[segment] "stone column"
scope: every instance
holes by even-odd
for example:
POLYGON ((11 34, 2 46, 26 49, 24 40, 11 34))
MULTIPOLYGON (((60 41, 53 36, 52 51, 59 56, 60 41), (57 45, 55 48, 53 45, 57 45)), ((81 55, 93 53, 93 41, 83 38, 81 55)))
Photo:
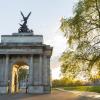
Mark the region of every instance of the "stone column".
POLYGON ((50 58, 46 55, 44 55, 44 59, 43 68, 43 79, 44 89, 44 93, 50 93, 51 92, 50 79, 50 58))
POLYGON ((29 85, 32 85, 33 83, 33 55, 30 56, 30 60, 29 73, 29 85))
POLYGON ((46 85, 47 85, 47 59, 46 55, 44 55, 43 60, 43 84, 46 85))
POLYGON ((8 72, 9 70, 8 69, 9 65, 8 67, 9 63, 9 55, 6 55, 5 66, 5 81, 7 84, 8 80, 8 72))
POLYGON ((47 57, 47 82, 49 86, 50 84, 50 80, 51 76, 50 73, 51 75, 50 70, 50 57, 47 57))
POLYGON ((2 87, 2 93, 7 93, 8 92, 7 87, 8 89, 8 75, 9 71, 8 73, 9 69, 9 55, 6 55, 5 62, 5 68, 4 81, 4 87, 2 87))
POLYGON ((39 85, 42 85, 42 65, 43 67, 42 62, 42 58, 43 58, 41 54, 39 57, 39 68, 38 66, 39 74, 39 85))
POLYGON ((30 64, 29 68, 29 72, 28 85, 28 91, 26 92, 30 93, 34 93, 33 82, 33 55, 30 56, 30 59, 29 64, 30 62, 29 66, 30 64))

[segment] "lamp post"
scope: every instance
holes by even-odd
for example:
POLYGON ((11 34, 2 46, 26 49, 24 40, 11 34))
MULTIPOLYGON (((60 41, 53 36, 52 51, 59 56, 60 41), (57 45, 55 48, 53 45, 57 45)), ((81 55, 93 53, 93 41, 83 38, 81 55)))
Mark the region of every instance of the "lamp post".
POLYGON ((26 77, 26 92, 27 94, 28 84, 28 78, 29 74, 27 74, 26 77))
POLYGON ((8 93, 10 93, 10 80, 8 80, 8 93))

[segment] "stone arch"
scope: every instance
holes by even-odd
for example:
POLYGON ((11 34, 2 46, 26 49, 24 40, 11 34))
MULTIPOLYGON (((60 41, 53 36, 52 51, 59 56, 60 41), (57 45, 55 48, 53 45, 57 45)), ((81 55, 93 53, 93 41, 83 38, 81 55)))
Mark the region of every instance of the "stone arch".
POLYGON ((13 60, 13 62, 11 64, 11 80, 10 78, 11 82, 10 89, 11 93, 14 93, 19 92, 18 78, 19 77, 18 74, 19 68, 22 66, 28 66, 28 71, 30 67, 27 60, 23 59, 25 60, 21 59, 15 59, 17 60, 13 60))

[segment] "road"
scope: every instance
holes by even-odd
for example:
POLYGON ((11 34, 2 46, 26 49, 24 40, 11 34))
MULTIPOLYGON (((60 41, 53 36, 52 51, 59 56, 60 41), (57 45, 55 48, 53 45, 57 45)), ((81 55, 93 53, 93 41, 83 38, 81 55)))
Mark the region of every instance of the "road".
POLYGON ((25 94, 19 93, 21 94, 6 95, 0 95, 0 100, 100 100, 100 99, 95 99, 83 96, 81 96, 75 93, 76 94, 67 91, 63 91, 53 90, 51 94, 36 95, 29 94, 25 94))

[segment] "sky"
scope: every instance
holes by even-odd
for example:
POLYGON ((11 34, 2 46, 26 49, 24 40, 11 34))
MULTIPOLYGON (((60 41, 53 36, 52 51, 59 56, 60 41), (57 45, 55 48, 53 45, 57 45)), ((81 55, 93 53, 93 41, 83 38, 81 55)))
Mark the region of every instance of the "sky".
MULTIPOLYGON (((44 43, 52 46, 53 48, 53 52, 51 60, 51 68, 58 69, 54 67, 59 67, 60 63, 59 65, 58 59, 61 55, 63 51, 67 48, 66 40, 63 36, 63 34, 60 30, 59 28, 61 23, 60 22, 60 21, 62 17, 67 18, 71 16, 72 16, 73 10, 73 5, 75 4, 75 0, 0 0, 0 35, 5 34, 11 34, 15 32, 18 32, 19 25, 20 21, 21 23, 22 17, 20 14, 20 10, 21 11, 27 16, 27 14, 31 11, 32 13, 28 21, 28 27, 34 31, 34 34, 42 34, 44 37, 44 43)), ((55 74, 55 71, 54 72, 55 74)))

